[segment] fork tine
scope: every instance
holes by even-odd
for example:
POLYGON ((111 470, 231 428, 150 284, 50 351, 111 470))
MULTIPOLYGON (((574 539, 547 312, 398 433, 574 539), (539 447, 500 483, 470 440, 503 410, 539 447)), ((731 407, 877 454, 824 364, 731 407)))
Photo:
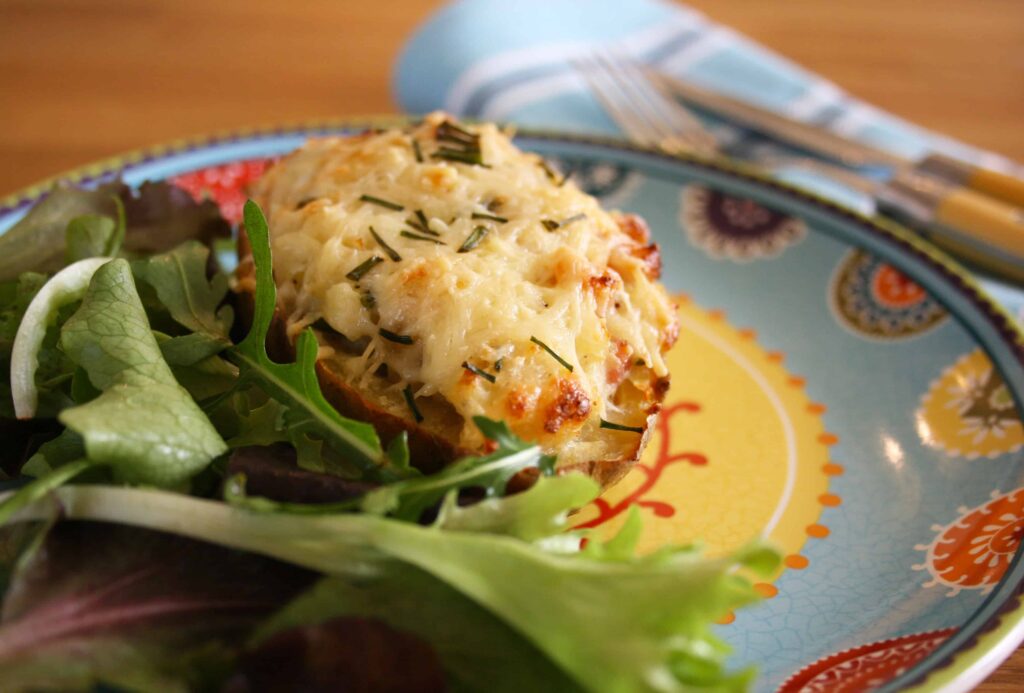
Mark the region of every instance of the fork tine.
POLYGON ((572 59, 572 64, 587 82, 591 90, 616 124, 620 126, 631 138, 643 144, 658 145, 659 134, 635 107, 628 95, 624 94, 619 84, 612 79, 608 71, 593 54, 584 58, 572 59))
POLYGON ((652 144, 671 152, 688 151, 710 152, 715 150, 716 141, 689 111, 659 88, 636 62, 607 51, 602 51, 572 62, 582 73, 594 93, 612 118, 634 139, 646 144, 652 144))

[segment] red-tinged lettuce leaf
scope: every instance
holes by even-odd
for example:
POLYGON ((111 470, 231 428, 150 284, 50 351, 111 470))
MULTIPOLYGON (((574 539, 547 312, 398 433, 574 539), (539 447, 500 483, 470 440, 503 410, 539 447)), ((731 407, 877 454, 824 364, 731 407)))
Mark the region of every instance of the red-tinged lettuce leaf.
POLYGON ((216 203, 211 200, 196 201, 188 192, 166 182, 144 182, 133 194, 122 194, 121 199, 124 205, 127 227, 125 248, 141 254, 154 254, 167 251, 189 240, 198 240, 209 246, 217 238, 230 237, 230 225, 222 216, 216 203))
POLYGON ((101 683, 137 690, 208 690, 226 677, 251 628, 312 582, 313 573, 276 561, 157 532, 89 523, 59 523, 40 547, 14 575, 0 613, 0 691, 88 690, 101 683))
POLYGON ((237 672, 227 683, 223 693, 290 693, 295 690, 310 693, 329 693, 337 691, 361 691, 379 693, 440 693, 446 690, 444 674, 436 655, 426 640, 395 629, 377 619, 342 617, 311 625, 295 627, 276 634, 242 657, 237 672))
POLYGON ((377 619, 403 632, 412 634, 429 642, 439 657, 450 691, 487 691, 491 693, 576 693, 581 688, 540 651, 509 626, 486 609, 428 573, 407 564, 390 562, 365 577, 340 576, 324 578, 275 615, 255 632, 256 652, 263 652, 282 635, 320 624, 331 624, 333 619, 357 617, 377 619))

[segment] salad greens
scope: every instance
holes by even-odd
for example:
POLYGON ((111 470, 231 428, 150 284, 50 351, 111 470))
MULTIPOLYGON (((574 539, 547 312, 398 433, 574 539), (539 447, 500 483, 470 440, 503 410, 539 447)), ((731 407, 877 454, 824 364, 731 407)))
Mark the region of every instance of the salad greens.
MULTIPOLYGON (((775 569, 776 553, 756 543, 727 557, 707 559, 692 547, 667 547, 647 557, 635 553, 642 518, 636 510, 611 541, 569 530, 571 513, 600 494, 598 483, 580 474, 556 475, 555 460, 499 422, 480 417, 473 420, 495 449, 424 476, 413 466, 405 433, 383 444, 372 426, 340 415, 322 394, 316 372, 317 338, 309 328, 297 338, 293 363, 278 363, 266 351, 277 304, 267 222, 251 200, 245 207, 245 225, 257 275, 252 306, 237 303, 208 245, 224 224, 211 218, 210 203, 195 203, 164 185, 145 185, 136 192, 113 182, 90 192, 59 188, 0 239, 0 366, 11 367, 0 414, 5 431, 52 421, 49 441, 23 435, 30 445, 3 462, 25 478, 19 489, 0 497, 0 574, 7 583, 0 618, 0 690, 88 690, 99 684, 150 690, 219 689, 227 680, 250 680, 261 657, 280 656, 296 643, 343 643, 370 633, 395 649, 422 647, 435 653, 451 690, 666 691, 743 689, 752 674, 725 671, 726 647, 711 633, 714 620, 756 598, 737 566, 761 574, 775 569), (236 313, 253 314, 248 334, 237 342, 236 313)), ((305 673, 314 678, 339 674, 329 668, 305 673)), ((316 667, 314 656, 287 666, 316 667)), ((372 659, 352 666, 397 666, 372 659)))

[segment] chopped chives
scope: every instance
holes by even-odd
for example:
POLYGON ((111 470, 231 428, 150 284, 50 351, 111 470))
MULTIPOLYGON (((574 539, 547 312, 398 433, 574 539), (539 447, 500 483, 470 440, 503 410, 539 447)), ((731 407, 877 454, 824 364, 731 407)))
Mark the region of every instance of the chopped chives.
POLYGON ((500 372, 502 368, 504 357, 500 357, 494 364, 494 369, 496 372, 500 372))
POLYGON ((375 230, 371 225, 368 230, 377 243, 393 262, 401 261, 402 258, 399 253, 389 246, 375 230))
POLYGON ((476 248, 488 233, 488 229, 483 226, 477 226, 458 249, 457 253, 465 253, 476 248))
POLYGON ((411 336, 398 334, 390 331, 383 328, 379 328, 379 332, 380 336, 388 340, 399 344, 408 345, 412 345, 415 341, 411 336))
POLYGON ((558 175, 546 160, 540 159, 540 165, 547 176, 547 177, 559 187, 563 185, 566 180, 565 176, 558 175))
POLYGON ((415 421, 418 423, 422 422, 424 418, 415 403, 411 385, 407 385, 403 390, 403 394, 406 402, 413 415, 415 421))
POLYGON ((433 154, 433 158, 481 166, 486 168, 490 168, 483 161, 481 152, 477 150, 460 150, 444 147, 442 147, 433 154))
POLYGON ((423 225, 416 219, 410 217, 405 222, 412 228, 425 234, 437 237, 441 235, 440 234, 423 225))
POLYGON ((373 309, 376 305, 376 300, 372 293, 367 291, 361 294, 360 298, 360 302, 363 307, 369 309, 373 309))
POLYGON ((384 259, 378 256, 374 255, 346 274, 347 278, 353 281, 358 281, 367 273, 377 265, 384 261, 384 259))
POLYGON ((504 217, 485 213, 474 212, 470 215, 472 219, 477 219, 490 220, 495 221, 501 223, 507 223, 508 219, 504 217))
POLYGON ((548 231, 553 231, 559 228, 565 227, 575 222, 586 218, 586 214, 580 213, 560 221, 556 221, 551 219, 544 219, 540 221, 548 231))
POLYGON ((620 431, 631 432, 641 434, 644 432, 644 428, 637 426, 628 426, 607 421, 601 417, 599 427, 603 429, 607 429, 620 431))
POLYGON ((458 141, 464 144, 476 144, 479 140, 479 136, 464 129, 450 121, 446 120, 436 127, 436 137, 439 139, 448 139, 458 141))
POLYGON ((465 361, 461 365, 466 370, 487 380, 492 383, 496 383, 496 376, 485 371, 465 361))
POLYGON ((574 370, 573 366, 560 356, 547 345, 543 342, 532 335, 530 341, 538 345, 570 372, 574 370))
POLYGON ((425 214, 421 209, 417 209, 414 213, 416 217, 419 221, 423 228, 429 233, 433 233, 429 227, 429 223, 428 219, 425 214))
POLYGON ((403 211, 405 206, 366 194, 360 196, 360 201, 378 205, 390 209, 397 211, 403 211))
POLYGON ((568 218, 562 221, 559 225, 563 228, 575 222, 586 218, 586 214, 582 213, 579 213, 568 218))
POLYGON ((412 140, 412 147, 416 161, 420 163, 424 161, 422 153, 419 142, 414 137, 412 140))
POLYGON ((426 241, 440 245, 447 245, 444 242, 432 237, 416 234, 406 230, 402 230, 399 234, 403 237, 415 240, 426 241))

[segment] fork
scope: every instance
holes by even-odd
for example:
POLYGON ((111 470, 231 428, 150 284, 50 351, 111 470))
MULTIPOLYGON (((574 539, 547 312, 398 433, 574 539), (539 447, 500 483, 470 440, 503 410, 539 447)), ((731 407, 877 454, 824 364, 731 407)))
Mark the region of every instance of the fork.
MULTIPOLYGON (((716 138, 689 109, 682 105, 663 85, 662 81, 651 79, 645 66, 611 52, 596 51, 588 55, 571 61, 613 121, 635 142, 660 149, 666 153, 712 155, 725 153, 716 138)), ((873 194, 878 183, 845 168, 803 156, 754 153, 746 152, 747 159, 772 173, 784 168, 797 169, 818 173, 866 194, 873 194)))
POLYGON ((613 121, 637 143, 658 148, 670 154, 690 153, 711 154, 718 152, 718 142, 693 114, 646 76, 638 64, 611 53, 595 52, 583 57, 574 59, 570 62, 585 80, 613 121))

